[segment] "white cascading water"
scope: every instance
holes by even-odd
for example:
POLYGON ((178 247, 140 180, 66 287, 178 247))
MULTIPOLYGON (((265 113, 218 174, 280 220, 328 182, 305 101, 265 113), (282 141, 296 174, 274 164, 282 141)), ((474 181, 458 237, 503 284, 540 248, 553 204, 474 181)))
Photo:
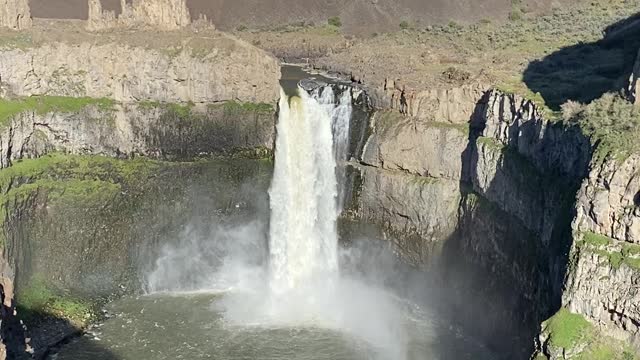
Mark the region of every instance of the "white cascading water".
POLYGON ((338 170, 336 160, 344 160, 347 151, 351 110, 351 94, 345 90, 337 101, 332 86, 315 89, 311 95, 301 88, 298 89, 299 97, 288 98, 285 94, 281 93, 279 121, 277 127, 277 135, 274 176, 270 193, 271 214, 270 231, 270 266, 271 288, 274 293, 285 293, 311 281, 321 281, 330 283, 338 274, 337 235, 336 221, 341 209, 339 177, 343 176, 344 170, 338 170))
POLYGON ((332 329, 367 342, 377 355, 366 357, 372 359, 401 360, 406 358, 407 338, 402 312, 393 296, 382 288, 370 284, 339 268, 337 219, 342 209, 345 179, 345 167, 342 163, 348 157, 350 124, 352 113, 353 89, 341 89, 323 85, 309 92, 299 86, 297 96, 289 98, 282 90, 277 131, 274 173, 270 193, 269 263, 266 269, 253 259, 255 250, 250 244, 262 244, 260 221, 231 228, 218 227, 210 240, 187 237, 179 246, 166 248, 149 277, 149 291, 224 290, 225 295, 214 303, 213 308, 224 313, 226 323, 233 326, 298 328, 303 327, 332 329), (209 263, 216 256, 224 259, 209 263), (175 285, 186 281, 185 287, 175 285))

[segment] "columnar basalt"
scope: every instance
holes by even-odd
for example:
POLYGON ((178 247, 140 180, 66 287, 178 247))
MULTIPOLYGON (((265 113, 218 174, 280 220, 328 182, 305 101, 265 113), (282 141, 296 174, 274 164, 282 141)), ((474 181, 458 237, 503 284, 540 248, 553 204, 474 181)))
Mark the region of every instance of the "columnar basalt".
POLYGON ((278 94, 279 66, 277 60, 252 46, 219 33, 216 38, 208 39, 210 46, 200 50, 187 47, 178 49, 173 53, 116 43, 97 45, 87 42, 73 44, 53 43, 26 49, 11 49, 0 52, 0 74, 5 91, 18 96, 49 95, 80 97, 108 98, 123 102, 146 101, 210 103, 232 100, 258 103, 262 102, 275 104, 278 94))

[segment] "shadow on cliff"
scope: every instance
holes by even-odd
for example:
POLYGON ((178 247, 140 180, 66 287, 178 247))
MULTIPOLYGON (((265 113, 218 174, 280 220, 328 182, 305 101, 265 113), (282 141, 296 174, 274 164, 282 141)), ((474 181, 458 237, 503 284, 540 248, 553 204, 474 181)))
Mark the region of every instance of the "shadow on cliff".
POLYGON ((30 320, 26 322, 21 321, 20 316, 10 316, 13 312, 12 308, 3 305, 2 335, 7 354, 7 359, 20 360, 34 359, 38 360, 54 358, 61 360, 69 359, 78 360, 119 360, 119 357, 89 338, 82 336, 82 332, 67 320, 50 314, 34 313, 29 314, 30 320), (59 352, 66 349, 65 346, 73 342, 70 354, 65 351, 60 355, 59 352))
MULTIPOLYGON (((589 142, 576 127, 564 127, 560 124, 545 126, 538 120, 508 119, 509 146, 502 146, 483 136, 487 123, 487 108, 492 92, 488 92, 478 103, 470 122, 468 145, 462 155, 462 180, 460 186, 461 195, 457 226, 451 237, 444 242, 439 270, 442 274, 444 290, 440 300, 453 319, 502 359, 527 359, 533 352, 535 339, 539 331, 541 322, 553 315, 560 307, 564 279, 569 261, 568 256, 571 243, 571 221, 574 216, 573 203, 582 179, 586 176, 590 155, 589 142), (519 146, 537 146, 536 162, 519 153, 519 146), (494 171, 488 169, 494 161, 497 165, 494 171), (531 145, 530 138, 540 142, 531 145), (562 156, 567 156, 569 161, 561 161, 562 156)), ((503 97, 500 106, 510 107, 503 97)), ((502 117, 509 112, 502 109, 498 116, 502 117)))
POLYGON ((61 360, 65 359, 118 360, 116 356, 108 350, 101 347, 94 342, 78 335, 82 333, 67 320, 48 314, 33 312, 28 314, 29 321, 25 322, 30 326, 27 327, 19 314, 15 316, 15 302, 11 300, 11 306, 6 306, 4 288, 0 284, 0 295, 1 317, 0 336, 6 352, 6 359, 14 360, 41 359, 47 359, 51 354, 56 353, 59 348, 70 341, 81 341, 82 354, 77 354, 82 356, 62 357, 61 360))
POLYGON ((540 60, 531 61, 523 75, 523 80, 530 90, 541 95, 548 106, 554 110, 559 110, 561 105, 570 100, 582 103, 587 103, 598 98, 607 92, 616 92, 624 88, 628 80, 627 76, 631 73, 640 45, 640 12, 634 16, 618 22, 606 28, 600 41, 589 43, 581 43, 566 47, 547 56, 540 60))
MULTIPOLYGON (((470 120, 470 133, 467 147, 462 155, 461 200, 458 213, 458 225, 452 236, 444 243, 441 267, 444 283, 441 299, 450 315, 503 359, 519 358, 526 359, 532 354, 535 340, 542 322, 559 310, 562 302, 563 285, 570 261, 569 253, 572 243, 571 222, 575 215, 574 202, 581 183, 587 174, 591 153, 590 143, 578 127, 528 118, 531 103, 505 95, 490 105, 499 123, 487 124, 487 114, 491 93, 487 93, 477 104, 476 110, 470 120), (507 146, 494 140, 499 135, 507 146)), ((567 47, 529 64, 522 78, 532 91, 539 92, 548 106, 555 110, 568 100, 587 103, 609 92, 625 89, 640 46, 640 14, 608 26, 600 41, 567 47)))

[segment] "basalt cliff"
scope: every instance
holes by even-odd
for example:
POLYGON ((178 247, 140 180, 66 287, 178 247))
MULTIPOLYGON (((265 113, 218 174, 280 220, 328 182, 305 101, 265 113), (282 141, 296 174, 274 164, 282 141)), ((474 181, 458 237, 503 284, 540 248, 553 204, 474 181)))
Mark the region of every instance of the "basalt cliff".
POLYGON ((2 236, 1 286, 2 304, 2 359, 42 358, 50 347, 79 331, 97 315, 91 306, 141 287, 135 275, 143 257, 162 239, 174 237, 187 222, 207 213, 192 206, 197 188, 210 184, 217 203, 200 199, 211 216, 252 211, 246 205, 251 194, 240 190, 247 178, 258 179, 257 187, 267 187, 275 133, 274 122, 279 91, 280 67, 278 59, 235 37, 215 31, 211 26, 181 29, 190 23, 189 13, 175 2, 137 2, 126 4, 128 10, 110 24, 110 14, 100 12, 102 17, 85 23, 37 20, 31 29, 29 11, 17 2, 3 6, 3 25, 21 31, 2 35, 9 39, 0 52, 0 144, 2 236), (157 29, 171 31, 160 44, 153 41, 157 29), (85 27, 100 31, 100 35, 85 31, 85 27))
POLYGON ((353 118, 349 163, 350 195, 341 222, 373 225, 401 259, 426 273, 433 283, 432 300, 490 348, 510 359, 636 359, 640 344, 639 276, 640 272, 640 167, 638 89, 640 34, 633 18, 586 42, 538 55, 530 43, 513 41, 522 26, 536 30, 552 28, 552 21, 574 19, 565 13, 531 23, 514 18, 506 39, 488 22, 466 30, 456 24, 422 31, 406 28, 399 33, 358 40, 345 37, 333 42, 337 28, 297 29, 280 33, 238 33, 253 44, 213 29, 193 27, 185 1, 122 2, 120 12, 103 9, 104 2, 90 0, 88 22, 33 20, 17 1, 3 7, 10 32, 0 54, 0 169, 2 334, 8 357, 39 355, 94 318, 90 310, 75 304, 104 303, 141 285, 135 275, 141 255, 175 233, 192 217, 242 215, 255 210, 250 204, 255 194, 245 184, 248 178, 261 180, 254 187, 267 189, 274 141, 281 60, 299 60, 348 80, 338 87, 353 90, 356 114, 353 118), (461 46, 447 53, 450 42, 478 36, 472 46, 493 48, 498 55, 473 55, 464 60, 455 57, 461 46), (198 194, 185 190, 210 185, 217 201, 202 209, 190 208, 198 194), (512 66, 519 72, 516 86, 500 77, 512 66), (620 59, 607 64, 606 76, 585 82, 603 68, 602 59, 620 59), (435 38, 445 55, 424 47, 435 38), (523 52, 531 61, 502 59, 523 52), (586 76, 576 75, 576 59, 581 59, 586 76), (42 292, 57 300, 37 303, 42 292), (163 41, 156 41, 158 30, 163 31, 163 41), (67 308, 84 310, 69 314, 67 308))

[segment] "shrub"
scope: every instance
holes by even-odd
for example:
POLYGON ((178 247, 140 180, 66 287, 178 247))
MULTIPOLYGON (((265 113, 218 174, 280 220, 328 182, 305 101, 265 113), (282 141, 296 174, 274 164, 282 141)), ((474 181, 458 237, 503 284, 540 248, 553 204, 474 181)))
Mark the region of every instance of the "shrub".
POLYGON ((247 26, 243 25, 240 25, 235 29, 240 32, 245 31, 247 30, 247 26))
POLYGON ((328 24, 332 26, 339 27, 343 26, 342 25, 342 23, 340 17, 336 16, 332 17, 331 16, 328 20, 328 24))
POLYGON ((448 24, 448 27, 454 30, 462 30, 463 28, 463 26, 459 24, 454 21, 450 21, 448 24))
POLYGON ((409 29, 410 27, 409 23, 407 22, 409 21, 403 20, 399 25, 399 27, 403 30, 409 29))
POLYGON ((518 21, 522 19, 522 11, 519 9, 513 9, 509 14, 508 18, 512 21, 518 21))
POLYGON ((584 133, 590 137, 591 141, 596 147, 593 157, 596 162, 603 162, 609 155, 621 162, 633 153, 640 151, 640 144, 637 140, 640 136, 640 110, 631 103, 617 94, 607 93, 584 108, 572 117, 569 122, 578 124, 584 133))
POLYGON ((566 121, 570 120, 576 116, 578 114, 584 109, 584 105, 579 102, 570 100, 562 105, 561 106, 561 110, 563 119, 566 121))

